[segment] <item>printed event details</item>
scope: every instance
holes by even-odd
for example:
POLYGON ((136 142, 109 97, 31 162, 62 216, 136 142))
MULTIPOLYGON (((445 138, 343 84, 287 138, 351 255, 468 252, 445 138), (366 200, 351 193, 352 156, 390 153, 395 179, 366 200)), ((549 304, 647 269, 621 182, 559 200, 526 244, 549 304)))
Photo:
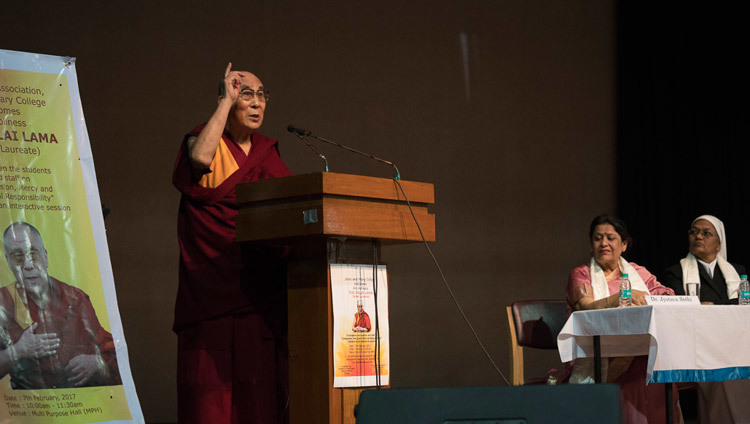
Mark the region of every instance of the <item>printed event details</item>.
POLYGON ((72 210, 71 206, 57 202, 52 176, 52 170, 48 168, 18 166, 12 165, 0 165, 0 199, 4 200, 0 204, 0 209, 33 210, 55 212, 68 212, 72 210))
POLYGON ((121 385, 101 388, 61 389, 55 390, 33 391, 24 390, 7 392, 2 395, 2 404, 7 411, 4 415, 20 419, 24 417, 24 422, 37 423, 59 423, 61 418, 65 418, 65 423, 81 423, 98 422, 109 419, 113 416, 127 414, 127 410, 123 411, 124 392, 121 385), (109 402, 101 403, 102 398, 109 399, 109 402))
POLYGON ((76 393, 61 393, 58 395, 50 395, 22 394, 17 396, 11 395, 3 395, 10 416, 62 417, 80 415, 102 414, 102 409, 100 406, 88 407, 82 402, 76 400, 76 393))

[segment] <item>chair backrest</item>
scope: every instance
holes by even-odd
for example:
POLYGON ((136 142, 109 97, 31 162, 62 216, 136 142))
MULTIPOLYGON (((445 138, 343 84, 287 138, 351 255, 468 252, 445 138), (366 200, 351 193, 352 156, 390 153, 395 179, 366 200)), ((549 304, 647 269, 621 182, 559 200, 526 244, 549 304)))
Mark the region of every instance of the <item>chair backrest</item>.
POLYGON ((515 302, 511 305, 518 344, 522 346, 543 349, 557 349, 557 336, 567 320, 567 302, 560 300, 531 300, 515 302))
POLYGON ((523 353, 523 347, 527 347, 543 349, 557 349, 557 336, 567 320, 567 302, 560 300, 531 300, 516 302, 506 308, 507 310, 510 339, 511 376, 513 385, 536 384, 544 382, 544 378, 538 378, 527 381, 524 376, 523 353))

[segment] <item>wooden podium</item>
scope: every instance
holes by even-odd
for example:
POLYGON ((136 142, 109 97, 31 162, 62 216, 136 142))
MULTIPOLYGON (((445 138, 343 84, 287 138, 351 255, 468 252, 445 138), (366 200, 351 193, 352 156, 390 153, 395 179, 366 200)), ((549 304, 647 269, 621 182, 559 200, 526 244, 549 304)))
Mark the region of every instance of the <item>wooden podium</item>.
MULTIPOLYGON (((354 423, 353 408, 362 389, 333 389, 333 364, 332 341, 333 319, 329 267, 330 263, 380 263, 380 245, 421 242, 422 238, 404 197, 395 181, 390 179, 333 173, 317 173, 237 184, 237 200, 241 208, 235 222, 238 242, 257 242, 288 245, 293 248, 288 268, 288 306, 290 397, 290 420, 291 424, 312 423, 331 424, 354 423)), ((434 203, 434 186, 428 183, 400 181, 426 241, 435 241, 435 216, 428 212, 428 205, 434 203)))

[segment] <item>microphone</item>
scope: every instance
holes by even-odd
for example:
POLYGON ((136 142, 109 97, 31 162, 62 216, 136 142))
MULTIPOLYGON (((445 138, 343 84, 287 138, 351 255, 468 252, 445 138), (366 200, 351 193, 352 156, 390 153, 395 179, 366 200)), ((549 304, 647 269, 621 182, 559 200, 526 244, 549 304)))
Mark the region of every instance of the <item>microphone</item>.
POLYGON ((306 131, 302 129, 296 127, 291 124, 287 126, 287 130, 290 132, 295 133, 299 136, 310 136, 311 132, 310 131, 306 131))
POLYGON ((310 135, 310 132, 297 128, 292 125, 288 125, 287 130, 293 133, 309 148, 318 156, 324 161, 325 167, 325 172, 329 172, 329 168, 327 160, 325 156, 319 152, 317 148, 306 140, 303 136, 310 135))
MULTIPOLYGON (((392 166, 395 174, 393 179, 400 180, 400 173, 394 163, 390 161, 376 157, 376 156, 363 152, 322 137, 312 134, 312 132, 298 128, 290 124, 286 127, 288 131, 297 134, 298 137, 302 139, 302 136, 308 136, 351 152, 364 156, 382 163, 392 166)), ((318 156, 322 156, 317 150, 318 156)), ((312 145, 310 145, 303 139, 308 144, 312 149, 312 145)))

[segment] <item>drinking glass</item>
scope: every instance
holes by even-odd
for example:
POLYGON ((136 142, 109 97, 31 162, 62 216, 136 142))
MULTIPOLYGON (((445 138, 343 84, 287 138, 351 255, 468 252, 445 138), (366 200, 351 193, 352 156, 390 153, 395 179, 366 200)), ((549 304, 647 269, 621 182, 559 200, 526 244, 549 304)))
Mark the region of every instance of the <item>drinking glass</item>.
POLYGON ((687 290, 688 290, 687 294, 690 296, 695 296, 700 297, 700 283, 687 283, 687 290))

